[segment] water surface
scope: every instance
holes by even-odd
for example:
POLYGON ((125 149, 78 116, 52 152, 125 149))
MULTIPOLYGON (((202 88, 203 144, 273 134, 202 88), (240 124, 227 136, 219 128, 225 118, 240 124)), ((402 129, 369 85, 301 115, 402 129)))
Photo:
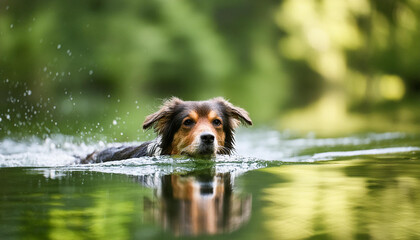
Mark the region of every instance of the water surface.
POLYGON ((237 139, 237 155, 219 157, 210 162, 196 159, 163 157, 155 158, 139 158, 100 164, 80 165, 75 164, 74 155, 84 155, 95 149, 120 144, 99 142, 87 144, 71 137, 59 135, 43 140, 35 138, 23 141, 4 139, 0 142, 0 234, 3 239, 153 239, 187 237, 232 239, 420 239, 420 147, 420 136, 403 133, 374 133, 335 138, 319 138, 311 135, 300 138, 289 133, 263 130, 239 132, 237 139))

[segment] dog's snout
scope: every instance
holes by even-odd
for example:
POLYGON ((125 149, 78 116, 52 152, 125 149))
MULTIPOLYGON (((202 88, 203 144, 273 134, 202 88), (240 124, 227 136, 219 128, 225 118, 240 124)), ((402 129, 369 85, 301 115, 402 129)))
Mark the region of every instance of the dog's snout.
POLYGON ((209 133, 204 133, 200 135, 201 141, 206 144, 210 144, 213 143, 215 138, 213 134, 209 133))

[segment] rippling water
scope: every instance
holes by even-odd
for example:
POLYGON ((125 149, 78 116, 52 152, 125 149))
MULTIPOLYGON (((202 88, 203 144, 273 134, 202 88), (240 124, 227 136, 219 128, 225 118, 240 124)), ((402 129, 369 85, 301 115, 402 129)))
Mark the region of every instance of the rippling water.
POLYGON ((183 236, 213 236, 224 239, 252 239, 260 237, 267 239, 298 239, 315 237, 340 239, 353 238, 378 238, 387 239, 420 237, 417 227, 420 222, 420 139, 418 135, 403 133, 371 133, 335 138, 319 138, 313 135, 303 137, 284 132, 262 129, 240 131, 237 136, 237 153, 232 156, 219 156, 212 161, 185 158, 163 157, 145 157, 97 164, 77 165, 75 156, 83 156, 95 150, 122 144, 140 144, 136 143, 86 143, 71 136, 55 135, 44 140, 33 138, 23 141, 4 139, 0 141, 0 194, 0 235, 2 239, 33 238, 44 239, 105 238, 156 239, 183 236))
MULTIPOLYGON (((247 171, 262 167, 279 165, 285 162, 314 162, 352 156, 371 155, 416 151, 420 151, 418 136, 402 133, 375 133, 336 138, 317 138, 311 135, 299 138, 287 132, 282 132, 267 130, 258 130, 254 131, 243 131, 237 134, 236 147, 236 153, 232 156, 218 156, 214 161, 221 171, 247 171)), ((168 172, 168 166, 187 168, 192 159, 184 158, 158 157, 149 157, 89 165, 75 165, 75 156, 84 156, 96 150, 118 145, 138 145, 142 142, 118 143, 105 143, 101 141, 96 143, 87 144, 71 136, 53 135, 52 137, 42 140, 35 137, 24 141, 18 141, 10 139, 3 139, 0 143, 0 167, 78 167, 96 170, 100 167, 110 168, 114 166, 127 167, 127 174, 134 174, 128 167, 145 167, 138 169, 138 174, 148 173, 150 167, 156 167, 152 170, 168 172)), ((122 170, 118 173, 126 173, 122 170)))

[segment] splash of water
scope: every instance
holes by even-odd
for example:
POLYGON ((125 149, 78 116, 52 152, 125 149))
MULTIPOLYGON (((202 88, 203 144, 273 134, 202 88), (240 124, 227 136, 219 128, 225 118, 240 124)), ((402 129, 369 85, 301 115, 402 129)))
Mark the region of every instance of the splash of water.
POLYGON ((92 144, 88 144, 69 136, 58 135, 42 140, 35 137, 25 141, 18 141, 6 138, 0 141, 0 167, 24 167, 47 168, 47 175, 54 170, 54 176, 59 176, 55 171, 92 171, 140 176, 145 175, 159 175, 177 172, 187 172, 202 167, 214 167, 217 172, 231 172, 234 176, 252 170, 272 166, 277 166, 285 163, 312 162, 331 160, 344 157, 353 157, 357 156, 420 152, 420 148, 415 145, 419 139, 402 133, 393 133, 371 134, 338 138, 317 138, 309 136, 303 138, 294 136, 287 132, 282 132, 267 130, 239 132, 237 139, 236 154, 231 156, 218 156, 212 161, 197 160, 184 157, 178 158, 165 156, 159 157, 144 157, 104 163, 83 165, 77 164, 77 156, 84 156, 96 150, 123 144, 128 145, 140 144, 140 142, 120 143, 105 143, 101 141, 92 144))

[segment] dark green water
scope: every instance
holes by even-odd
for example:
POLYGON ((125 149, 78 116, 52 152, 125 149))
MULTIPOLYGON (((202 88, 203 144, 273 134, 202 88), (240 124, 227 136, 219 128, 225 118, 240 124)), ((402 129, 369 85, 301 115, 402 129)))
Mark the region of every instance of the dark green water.
MULTIPOLYGON (((150 174, 145 165, 122 162, 110 166, 106 165, 99 166, 7 167, 0 168, 0 239, 168 239, 175 238, 227 239, 420 239, 420 154, 417 137, 393 139, 397 146, 406 146, 406 149, 378 148, 360 152, 348 151, 340 153, 329 151, 325 145, 300 151, 305 153, 299 157, 312 156, 312 160, 296 162, 266 161, 256 167, 246 160, 239 157, 236 161, 225 159, 209 164, 198 162, 188 165, 192 160, 174 160, 164 159, 155 166, 152 162, 146 165, 155 167, 150 174), (228 167, 236 164, 243 167, 242 171, 228 167)), ((367 149, 361 145, 359 149, 367 149)), ((11 155, 3 154, 3 158, 11 155)))

